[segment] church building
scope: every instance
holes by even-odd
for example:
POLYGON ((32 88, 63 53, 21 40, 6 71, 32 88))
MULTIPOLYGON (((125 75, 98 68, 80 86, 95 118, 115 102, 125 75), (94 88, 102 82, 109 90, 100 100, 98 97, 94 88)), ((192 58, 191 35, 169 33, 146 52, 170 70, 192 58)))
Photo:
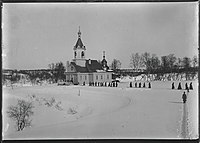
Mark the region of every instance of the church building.
POLYGON ((78 37, 78 39, 73 49, 73 57, 74 57, 71 62, 67 61, 66 76, 66 80, 75 84, 81 84, 79 85, 93 83, 98 82, 102 82, 100 83, 107 82, 111 82, 112 80, 112 71, 109 71, 109 69, 107 65, 107 62, 105 58, 105 51, 103 51, 103 58, 101 62, 101 63, 96 60, 88 59, 86 59, 86 48, 83 43, 81 39, 81 35, 80 28, 79 26, 78 37))

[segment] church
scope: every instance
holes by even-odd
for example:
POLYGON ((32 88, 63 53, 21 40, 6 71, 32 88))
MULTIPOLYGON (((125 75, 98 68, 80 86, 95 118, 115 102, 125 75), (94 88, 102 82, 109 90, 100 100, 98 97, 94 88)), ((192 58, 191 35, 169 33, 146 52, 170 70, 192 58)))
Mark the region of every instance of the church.
POLYGON ((81 35, 80 28, 79 26, 78 37, 78 39, 73 49, 73 57, 74 57, 71 62, 67 61, 66 70, 65 75, 66 73, 66 80, 67 82, 71 82, 74 84, 81 84, 79 85, 94 83, 100 83, 111 82, 112 80, 112 72, 107 65, 107 62, 105 58, 105 51, 103 51, 103 58, 101 62, 96 61, 98 60, 86 59, 86 48, 83 43, 81 39, 81 35))

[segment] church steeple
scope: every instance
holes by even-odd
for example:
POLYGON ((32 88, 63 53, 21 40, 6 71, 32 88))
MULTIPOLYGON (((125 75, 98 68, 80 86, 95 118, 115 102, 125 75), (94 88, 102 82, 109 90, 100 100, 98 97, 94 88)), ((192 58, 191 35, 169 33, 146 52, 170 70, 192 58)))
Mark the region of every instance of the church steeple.
POLYGON ((86 50, 84 45, 83 44, 82 40, 81 39, 81 34, 80 27, 79 25, 78 38, 78 39, 74 47, 74 50, 77 49, 77 48, 86 50))
POLYGON ((81 38, 80 26, 79 25, 78 37, 79 38, 81 38))
POLYGON ((103 51, 103 59, 105 59, 105 51, 103 51))
POLYGON ((105 58, 105 51, 103 51, 103 60, 101 62, 102 66, 105 71, 108 70, 107 62, 105 58))
POLYGON ((86 49, 84 45, 83 44, 82 40, 81 39, 81 34, 80 27, 79 25, 78 35, 78 39, 73 49, 74 51, 74 57, 73 61, 78 65, 81 66, 85 66, 85 61, 86 61, 85 57, 85 53, 86 49))

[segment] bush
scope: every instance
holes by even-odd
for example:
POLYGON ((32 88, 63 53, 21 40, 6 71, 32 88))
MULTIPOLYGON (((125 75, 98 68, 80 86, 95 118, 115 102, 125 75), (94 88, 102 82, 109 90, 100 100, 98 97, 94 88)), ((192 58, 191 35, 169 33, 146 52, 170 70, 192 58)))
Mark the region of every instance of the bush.
POLYGON ((68 114, 76 114, 77 112, 75 108, 71 107, 70 107, 68 111, 68 114))
POLYGON ((22 130, 26 127, 31 125, 31 123, 30 116, 33 115, 34 112, 32 110, 34 107, 32 103, 33 102, 28 102, 24 100, 18 100, 18 102, 16 106, 9 106, 8 109, 7 113, 9 118, 10 118, 16 121, 17 131, 21 131, 22 130))
POLYGON ((61 111, 62 110, 64 109, 61 107, 61 101, 59 102, 55 105, 55 108, 61 111))
POLYGON ((52 107, 55 102, 56 102, 54 97, 53 97, 49 100, 44 99, 45 103, 45 105, 49 106, 47 107, 52 107))

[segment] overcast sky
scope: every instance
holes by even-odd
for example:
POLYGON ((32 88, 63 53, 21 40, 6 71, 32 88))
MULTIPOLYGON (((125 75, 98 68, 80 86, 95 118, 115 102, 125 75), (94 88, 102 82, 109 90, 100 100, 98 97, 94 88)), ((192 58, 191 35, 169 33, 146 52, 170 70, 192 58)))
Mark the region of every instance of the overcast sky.
POLYGON ((30 69, 47 68, 49 63, 53 63, 61 61, 65 63, 73 58, 73 48, 77 40, 78 27, 80 26, 82 34, 81 37, 83 43, 86 47, 86 58, 101 60, 103 51, 106 51, 106 58, 109 65, 114 58, 118 59, 122 62, 122 67, 129 67, 130 63, 130 57, 131 53, 141 53, 148 52, 156 54, 160 57, 164 55, 174 54, 178 57, 183 57, 185 56, 192 57, 198 53, 197 29, 197 8, 198 2, 191 3, 134 3, 102 4, 76 3, 58 4, 54 3, 48 4, 21 4, 3 4, 3 68, 20 69, 30 69))

